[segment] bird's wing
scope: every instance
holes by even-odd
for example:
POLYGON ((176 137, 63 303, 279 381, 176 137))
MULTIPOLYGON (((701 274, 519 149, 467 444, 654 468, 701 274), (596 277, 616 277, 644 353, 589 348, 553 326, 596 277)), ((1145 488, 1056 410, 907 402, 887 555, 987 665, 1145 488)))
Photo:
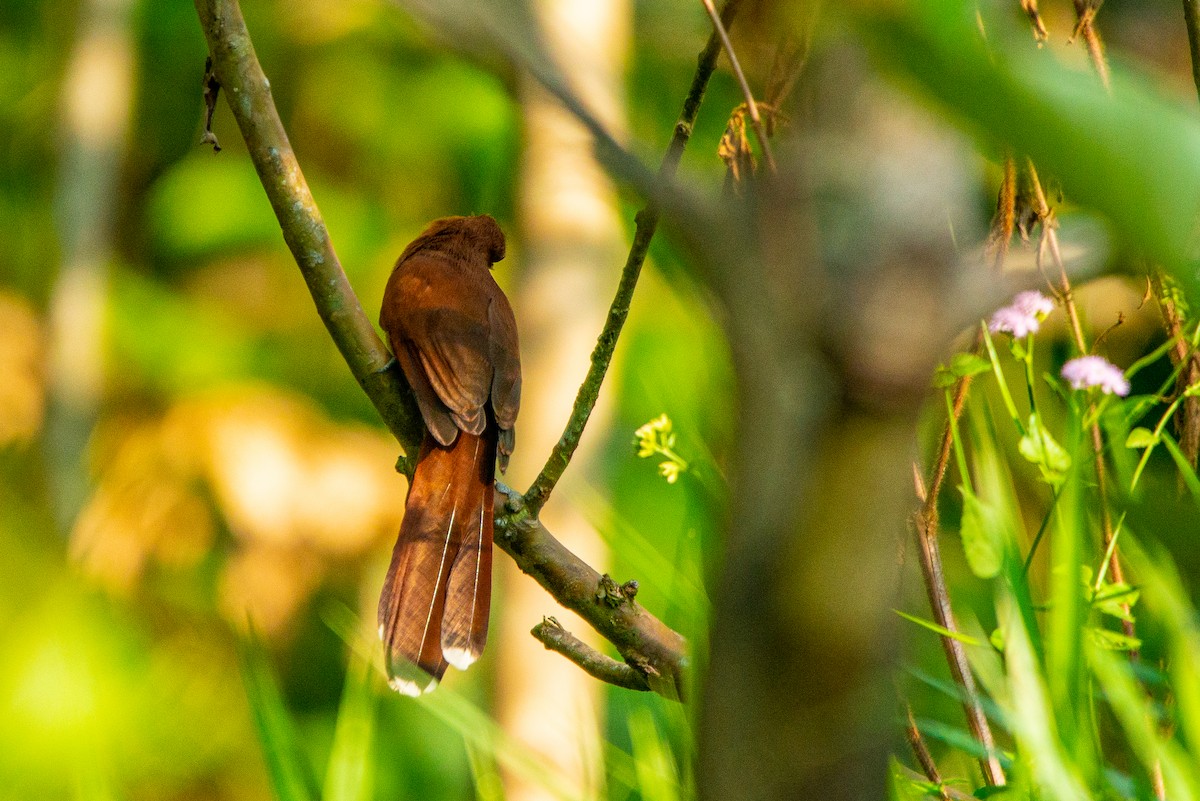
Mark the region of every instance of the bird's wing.
POLYGON ((474 434, 481 434, 486 425, 485 405, 492 388, 493 372, 489 346, 488 294, 460 284, 464 281, 478 280, 468 271, 459 269, 448 259, 418 253, 401 264, 391 279, 400 282, 399 295, 407 300, 402 308, 392 309, 383 324, 392 340, 392 345, 416 395, 428 428, 444 446, 453 441, 459 429, 474 434))

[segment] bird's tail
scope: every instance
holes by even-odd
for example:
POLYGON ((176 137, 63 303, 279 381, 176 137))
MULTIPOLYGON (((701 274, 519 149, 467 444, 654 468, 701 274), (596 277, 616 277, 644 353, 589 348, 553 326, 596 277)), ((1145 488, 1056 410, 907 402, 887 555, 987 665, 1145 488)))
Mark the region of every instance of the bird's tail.
POLYGON ((378 620, 391 687, 402 693, 415 696, 433 689, 449 664, 462 670, 478 659, 486 643, 491 591, 491 562, 493 527, 493 494, 497 431, 492 423, 480 436, 461 431, 450 446, 442 446, 427 433, 409 489, 405 513, 379 603, 378 620))

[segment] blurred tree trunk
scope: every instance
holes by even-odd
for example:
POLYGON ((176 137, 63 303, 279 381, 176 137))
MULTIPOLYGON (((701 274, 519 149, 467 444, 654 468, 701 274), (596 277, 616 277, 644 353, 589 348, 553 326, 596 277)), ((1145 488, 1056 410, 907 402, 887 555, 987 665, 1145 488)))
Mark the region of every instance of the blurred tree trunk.
MULTIPOLYGON (((520 203, 522 233, 516 306, 520 329, 523 366, 523 393, 516 451, 509 475, 515 486, 527 486, 562 433, 613 292, 626 247, 613 186, 591 155, 591 136, 557 103, 528 78, 522 90, 526 135, 520 203)), ((505 559, 502 629, 499 675, 498 716, 508 732, 563 771, 586 798, 598 795, 602 687, 562 657, 547 650, 527 633, 545 615, 559 615, 566 626, 595 645, 589 627, 554 606, 542 590, 505 559)), ((547 46, 580 96, 614 132, 624 129, 622 88, 630 9, 624 0, 553 2, 546 0, 534 4, 547 46)), ((588 563, 601 569, 608 559, 598 536, 570 499, 572 486, 589 480, 589 464, 605 437, 608 391, 603 396, 568 472, 540 516, 562 541, 588 563)), ((545 789, 511 774, 505 778, 507 797, 513 801, 547 798, 545 789)))
POLYGON ((62 153, 56 207, 63 263, 54 284, 50 302, 51 339, 49 365, 50 385, 46 443, 55 496, 55 517, 63 534, 69 531, 87 493, 86 446, 97 415, 102 386, 105 349, 104 326, 108 264, 112 255, 112 233, 120 165, 131 113, 134 55, 129 29, 132 0, 87 0, 81 4, 78 37, 68 63, 62 99, 62 153))
POLYGON ((699 788, 702 799, 886 799, 887 763, 895 708, 890 683, 896 644, 894 617, 906 512, 913 502, 914 422, 951 315, 946 300, 957 259, 952 232, 968 241, 980 229, 968 218, 970 182, 961 145, 865 78, 861 55, 845 48, 827 53, 803 79, 806 104, 790 116, 803 122, 780 145, 780 175, 748 192, 748 245, 711 271, 725 307, 739 385, 739 432, 726 551, 715 588, 709 664, 701 699, 699 788))

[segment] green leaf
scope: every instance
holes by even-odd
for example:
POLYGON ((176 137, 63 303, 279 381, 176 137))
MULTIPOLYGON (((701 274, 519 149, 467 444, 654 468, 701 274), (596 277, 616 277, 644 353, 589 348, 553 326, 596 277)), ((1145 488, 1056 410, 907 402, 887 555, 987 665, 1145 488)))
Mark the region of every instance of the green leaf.
POLYGON ((1097 627, 1088 627, 1086 631, 1091 642, 1098 647, 1106 650, 1117 651, 1134 651, 1141 648, 1142 641, 1135 637, 1131 637, 1123 633, 1097 627))
POLYGON ((1003 560, 1003 543, 999 515, 993 507, 978 498, 967 487, 959 486, 964 501, 960 531, 967 560, 972 572, 980 578, 987 579, 995 577, 1001 571, 1003 560))
POLYGON ((1039 415, 1035 413, 1030 415, 1026 434, 1019 440, 1018 450, 1025 459, 1038 466, 1044 480, 1053 486, 1060 485, 1071 465, 1071 456, 1054 438, 1042 422, 1039 415))
POLYGON ((954 386, 958 380, 958 376, 949 368, 943 365, 939 365, 934 374, 933 381, 934 388, 943 389, 954 386))
POLYGON ((1146 428, 1142 427, 1136 427, 1130 431, 1128 436, 1125 441, 1125 448, 1139 449, 1150 447, 1157 444, 1159 439, 1153 432, 1146 428))
POLYGON ((1200 125, 1195 114, 1170 95, 1153 88, 1153 82, 1114 65, 1110 92, 1088 70, 1065 70, 1059 61, 1028 45, 1028 26, 1016 23, 1016 15, 998 12, 999 7, 958 0, 934 3, 851 4, 864 42, 872 54, 944 107, 988 148, 1004 146, 1032 158, 1044 175, 1054 175, 1069 189, 1072 201, 1106 214, 1123 243, 1172 269, 1189 290, 1197 287, 1189 268, 1194 222, 1200 210, 1200 125), (978 32, 980 23, 987 27, 986 41, 978 32))
POLYGON ((1094 598, 1092 604, 1094 608, 1103 613, 1127 622, 1134 622, 1134 617, 1130 612, 1126 611, 1126 607, 1134 607, 1141 592, 1122 582, 1104 585, 1094 598))
POLYGON ((909 614, 897 609, 892 609, 896 614, 905 619, 942 636, 958 640, 967 645, 974 646, 983 646, 982 642, 976 638, 958 632, 952 631, 934 622, 909 614))
POLYGON ((1175 462, 1185 485, 1188 489, 1194 501, 1200 502, 1200 478, 1173 438, 1168 435, 1164 435, 1162 441, 1175 462))
POLYGON ((951 360, 949 368, 950 372, 957 377, 965 377, 972 376, 989 371, 991 367, 989 360, 985 359, 978 355, 971 353, 958 353, 951 360))

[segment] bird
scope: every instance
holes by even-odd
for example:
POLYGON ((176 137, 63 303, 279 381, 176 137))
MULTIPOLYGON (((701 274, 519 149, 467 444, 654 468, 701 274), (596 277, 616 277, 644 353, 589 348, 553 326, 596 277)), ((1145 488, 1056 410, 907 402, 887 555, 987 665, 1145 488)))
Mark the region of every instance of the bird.
POLYGON ((407 494, 405 511, 379 601, 378 621, 390 686, 402 694, 414 696, 434 690, 449 665, 463 671, 479 658, 486 643, 490 608, 495 470, 505 471, 515 443, 515 424, 520 402, 521 376, 517 327, 511 305, 491 274, 492 265, 505 257, 505 236, 491 215, 445 217, 434 221, 402 251, 384 290, 379 323, 414 394, 426 429, 407 494))

